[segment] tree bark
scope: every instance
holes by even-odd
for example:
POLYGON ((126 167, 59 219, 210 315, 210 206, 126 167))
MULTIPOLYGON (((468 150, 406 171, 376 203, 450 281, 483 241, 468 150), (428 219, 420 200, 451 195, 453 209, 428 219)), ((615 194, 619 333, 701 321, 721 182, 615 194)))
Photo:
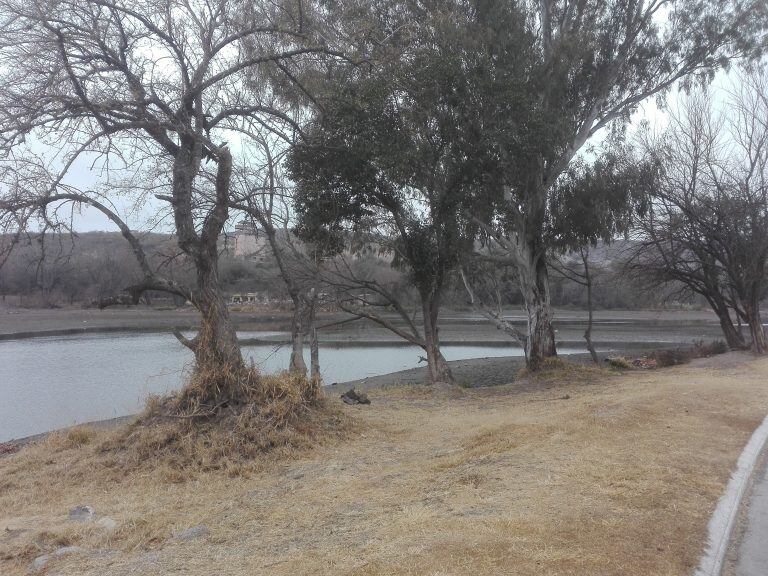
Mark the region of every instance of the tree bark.
POLYGON ((734 325, 728 306, 723 302, 721 302, 712 297, 708 297, 707 299, 712 309, 717 316, 728 347, 733 350, 737 350, 746 348, 746 343, 741 330, 734 325))
POLYGON ((525 251, 526 258, 518 263, 517 269, 520 287, 526 307, 528 331, 525 349, 527 367, 534 371, 539 370, 545 358, 552 357, 557 355, 554 332, 552 324, 553 314, 550 301, 549 280, 547 266, 543 255, 535 255, 531 248, 525 251))
POLYGON ((219 289, 218 272, 215 260, 203 266, 198 265, 198 280, 199 294, 197 300, 197 307, 202 315, 201 324, 194 348, 196 360, 198 367, 215 368, 224 367, 238 369, 244 366, 235 328, 231 320, 225 300, 219 289))
MULTIPOLYGON (((201 328, 190 346, 195 353, 197 368, 216 371, 224 375, 243 369, 244 365, 236 333, 224 298, 221 292, 218 271, 218 239, 228 216, 228 206, 232 168, 232 156, 225 146, 217 150, 217 167, 215 183, 215 202, 213 208, 208 212, 198 235, 194 220, 192 202, 194 181, 199 171, 202 151, 201 143, 190 136, 183 136, 174 160, 173 171, 173 196, 172 203, 179 248, 191 259, 195 266, 198 287, 192 303, 201 313, 201 328)), ((213 380, 207 393, 212 397, 228 394, 213 380)))
POLYGON ((423 348, 426 352, 431 384, 435 386, 446 387, 454 384, 454 378, 449 366, 440 350, 438 322, 439 310, 439 297, 433 294, 421 293, 424 331, 424 343, 423 348))
POLYGON ((317 294, 314 288, 312 292, 308 315, 310 350, 310 379, 314 382, 320 382, 321 379, 319 357, 319 344, 316 323, 316 312, 317 294))
POLYGON ((289 371, 306 375, 307 369, 303 354, 303 337, 304 333, 303 326, 303 318, 304 312, 299 298, 293 298, 294 308, 291 325, 291 343, 292 349, 289 364, 289 371))
POLYGON ((291 354, 289 362, 289 371, 307 376, 307 368, 303 353, 304 343, 304 318, 306 314, 306 308, 301 293, 301 288, 294 279, 285 261, 283 249, 277 237, 277 231, 274 225, 263 212, 252 208, 249 213, 261 226, 266 236, 282 277, 292 301, 294 307, 291 325, 291 354))
POLYGON ((758 302, 753 302, 749 303, 745 310, 749 327, 751 339, 751 350, 756 354, 764 354, 768 349, 765 333, 763 326, 758 302))
POLYGON ((582 251, 582 257, 584 269, 584 279, 587 291, 588 323, 584 336, 588 350, 594 363, 599 366, 599 359, 591 339, 593 323, 592 281, 588 259, 588 254, 582 251))

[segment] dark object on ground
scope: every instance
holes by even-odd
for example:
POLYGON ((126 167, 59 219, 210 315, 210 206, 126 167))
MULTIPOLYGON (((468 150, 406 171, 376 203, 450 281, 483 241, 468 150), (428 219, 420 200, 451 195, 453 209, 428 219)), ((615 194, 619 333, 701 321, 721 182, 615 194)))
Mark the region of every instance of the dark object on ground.
POLYGON ((18 444, 9 442, 5 443, 0 442, 0 456, 12 454, 19 450, 21 446, 18 444))
POLYGON ((359 393, 353 388, 348 391, 344 393, 340 396, 343 402, 347 404, 370 404, 370 401, 366 394, 362 392, 359 393))

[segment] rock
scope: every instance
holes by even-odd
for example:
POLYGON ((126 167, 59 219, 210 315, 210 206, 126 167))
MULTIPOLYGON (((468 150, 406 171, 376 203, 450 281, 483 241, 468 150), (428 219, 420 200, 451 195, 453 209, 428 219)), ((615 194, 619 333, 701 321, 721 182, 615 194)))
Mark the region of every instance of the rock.
POLYGON ((53 552, 37 557, 31 564, 28 570, 31 573, 38 573, 45 569, 48 563, 53 559, 67 555, 86 552, 85 550, 76 546, 68 546, 59 548, 53 552))
POLYGON ((28 571, 30 573, 36 573, 42 571, 45 567, 50 559, 51 559, 51 555, 48 554, 37 557, 30 565, 28 571))
POLYGON ((369 399, 365 393, 361 392, 360 393, 356 392, 354 388, 344 393, 340 396, 343 402, 350 405, 359 404, 369 404, 371 403, 369 399))
POLYGON ((204 537, 210 534, 210 531, 207 526, 203 525, 198 525, 180 531, 174 534, 174 538, 181 541, 187 541, 199 538, 204 537))
POLYGON ((85 505, 81 505, 74 508, 70 510, 68 516, 70 521, 79 522, 90 522, 94 520, 95 516, 95 512, 93 508, 89 506, 85 505))
POLYGON ((117 522, 113 519, 109 517, 101 517, 96 523, 96 525, 108 531, 114 531, 117 527, 117 522))

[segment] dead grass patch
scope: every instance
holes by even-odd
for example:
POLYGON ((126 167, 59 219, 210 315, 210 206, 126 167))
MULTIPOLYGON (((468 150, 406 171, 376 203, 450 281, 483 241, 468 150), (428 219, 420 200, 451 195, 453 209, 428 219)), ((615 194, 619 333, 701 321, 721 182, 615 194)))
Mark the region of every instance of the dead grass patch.
POLYGON ((150 467, 159 470, 164 481, 177 484, 192 479, 201 471, 223 469, 232 477, 247 475, 252 468, 251 463, 269 452, 274 457, 284 457, 293 451, 307 448, 329 436, 342 434, 350 422, 338 408, 333 407, 321 396, 318 385, 299 375, 286 372, 276 375, 260 376, 252 368, 238 374, 224 374, 207 371, 197 372, 179 394, 163 398, 155 397, 150 399, 143 414, 133 422, 107 437, 95 449, 105 457, 103 463, 122 472, 150 467), (211 397, 218 398, 225 397, 214 405, 207 404, 211 397))
POLYGON ((568 361, 558 357, 550 357, 543 360, 541 367, 538 371, 532 372, 526 367, 521 368, 516 375, 516 379, 533 380, 537 382, 559 382, 580 383, 594 381, 609 373, 609 371, 593 364, 584 364, 568 361))

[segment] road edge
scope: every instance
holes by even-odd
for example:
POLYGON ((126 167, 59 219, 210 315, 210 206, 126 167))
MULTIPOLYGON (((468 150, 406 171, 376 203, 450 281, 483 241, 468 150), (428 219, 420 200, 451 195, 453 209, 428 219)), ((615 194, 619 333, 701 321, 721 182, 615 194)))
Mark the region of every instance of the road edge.
POLYGON ((708 544, 707 549, 701 559, 694 576, 721 576, 729 547, 731 536, 745 495, 757 462, 768 441, 768 415, 753 433, 738 459, 736 468, 732 474, 726 487, 717 504, 708 524, 708 544))

